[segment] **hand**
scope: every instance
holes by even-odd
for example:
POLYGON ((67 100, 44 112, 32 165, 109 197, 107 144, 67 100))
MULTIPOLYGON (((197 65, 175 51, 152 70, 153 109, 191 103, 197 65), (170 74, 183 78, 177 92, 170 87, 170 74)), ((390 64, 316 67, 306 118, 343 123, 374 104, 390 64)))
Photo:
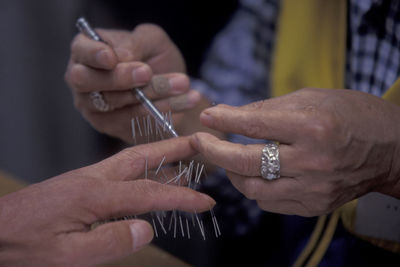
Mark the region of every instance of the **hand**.
POLYGON ((203 111, 200 118, 203 124, 217 130, 245 135, 254 138, 279 141, 281 178, 270 181, 261 178, 260 171, 262 145, 241 145, 222 141, 208 134, 198 133, 192 137, 192 143, 205 158, 226 170, 227 174, 234 186, 248 198, 257 200, 258 204, 262 209, 274 212, 307 216, 313 216, 327 213, 347 202, 371 191, 377 191, 400 198, 399 167, 400 163, 399 146, 400 141, 399 128, 400 108, 377 97, 363 93, 347 90, 304 89, 285 96, 258 102, 242 107, 233 107, 221 105, 203 111))
POLYGON ((137 179, 143 175, 146 157, 150 168, 156 168, 163 157, 170 162, 194 155, 194 151, 191 147, 188 138, 176 138, 164 142, 127 149, 116 155, 94 165, 69 172, 0 198, 0 265, 15 266, 25 265, 34 266, 91 266, 129 255, 151 241, 153 234, 152 227, 144 220, 130 220, 107 223, 91 229, 92 224, 106 219, 144 213, 154 210, 165 210, 178 209, 190 212, 210 209, 215 203, 210 197, 183 187, 165 185, 146 179, 137 179))
MULTIPOLYGON (((130 125, 131 118, 140 117, 148 114, 129 89, 137 87, 143 87, 143 91, 148 98, 153 100, 155 105, 163 112, 171 111, 175 113, 194 108, 201 98, 198 92, 190 89, 189 80, 185 73, 185 65, 182 55, 163 30, 154 25, 144 24, 135 28, 132 32, 113 30, 98 30, 99 35, 108 43, 94 41, 79 33, 71 43, 71 55, 65 76, 66 81, 72 90, 75 106, 97 131, 120 138, 129 143, 133 143, 130 125), (109 106, 109 112, 101 112, 95 109, 90 98, 90 92, 101 91, 104 99, 109 106)), ((174 123, 179 125, 181 114, 174 117, 174 123)))

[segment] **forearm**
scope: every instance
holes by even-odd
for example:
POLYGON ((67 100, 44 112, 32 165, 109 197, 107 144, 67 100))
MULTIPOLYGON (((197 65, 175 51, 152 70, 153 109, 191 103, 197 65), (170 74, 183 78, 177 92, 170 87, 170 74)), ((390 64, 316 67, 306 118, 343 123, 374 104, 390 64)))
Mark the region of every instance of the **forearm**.
MULTIPOLYGON (((378 177, 375 188, 370 191, 376 191, 396 198, 400 198, 400 106, 391 103, 387 101, 383 101, 386 103, 382 105, 382 109, 377 111, 377 112, 382 114, 381 119, 383 122, 381 139, 387 142, 387 149, 382 154, 380 161, 382 165, 387 165, 389 170, 387 173, 386 177, 378 177)), ((382 166, 378 166, 379 169, 382 166)))
POLYGON ((396 147, 395 149, 394 147, 394 155, 392 161, 391 171, 388 177, 385 182, 381 187, 382 187, 382 189, 377 191, 390 196, 400 199, 400 135, 398 135, 398 143, 396 147))

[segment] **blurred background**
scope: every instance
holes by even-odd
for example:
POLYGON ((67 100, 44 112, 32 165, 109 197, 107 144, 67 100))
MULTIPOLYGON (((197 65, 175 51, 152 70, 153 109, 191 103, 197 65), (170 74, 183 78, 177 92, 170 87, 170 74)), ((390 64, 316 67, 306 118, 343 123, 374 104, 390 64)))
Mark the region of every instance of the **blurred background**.
POLYGON ((0 0, 0 143, 0 169, 9 173, 29 183, 38 182, 66 171, 93 163, 115 152, 121 148, 120 142, 96 133, 74 108, 70 91, 64 81, 63 76, 68 62, 70 42, 76 33, 75 22, 79 16, 84 15, 97 27, 133 29, 138 23, 149 22, 158 24, 164 28, 182 51, 187 61, 189 74, 196 76, 199 65, 210 42, 216 33, 229 18, 236 5, 236 1, 212 1, 208 0, 198 1, 172 0, 168 1, 156 0, 139 1, 73 0, 66 1, 58 0, 16 0, 12 1, 0 0))

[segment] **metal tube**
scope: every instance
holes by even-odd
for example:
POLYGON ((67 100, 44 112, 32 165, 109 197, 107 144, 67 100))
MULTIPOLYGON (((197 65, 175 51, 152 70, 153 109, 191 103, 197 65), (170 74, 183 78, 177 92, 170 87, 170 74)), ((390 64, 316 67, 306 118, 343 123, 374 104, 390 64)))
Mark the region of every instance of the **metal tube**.
MULTIPOLYGON (((162 115, 162 114, 154 105, 144 94, 139 88, 131 88, 132 92, 136 95, 136 97, 153 117, 159 125, 165 129, 174 137, 178 137, 178 135, 169 122, 167 118, 162 115)), ((76 25, 77 27, 84 35, 93 40, 102 42, 106 43, 91 27, 84 17, 82 17, 77 20, 76 25)))

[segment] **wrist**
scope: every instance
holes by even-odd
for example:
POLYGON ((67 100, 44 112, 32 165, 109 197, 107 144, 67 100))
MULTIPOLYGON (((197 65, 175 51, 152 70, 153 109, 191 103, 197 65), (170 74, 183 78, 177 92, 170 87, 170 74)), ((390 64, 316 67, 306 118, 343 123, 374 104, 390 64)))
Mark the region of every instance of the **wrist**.
POLYGON ((388 182, 383 193, 391 196, 400 199, 400 138, 399 136, 398 141, 398 142, 395 148, 394 149, 391 171, 388 178, 388 182))
POLYGON ((393 140, 390 145, 388 151, 389 163, 389 171, 384 183, 382 186, 382 190, 377 190, 380 192, 393 197, 400 198, 400 115, 400 107, 393 104, 389 104, 390 109, 388 113, 390 116, 384 132, 386 133, 390 133, 389 140, 393 140))

